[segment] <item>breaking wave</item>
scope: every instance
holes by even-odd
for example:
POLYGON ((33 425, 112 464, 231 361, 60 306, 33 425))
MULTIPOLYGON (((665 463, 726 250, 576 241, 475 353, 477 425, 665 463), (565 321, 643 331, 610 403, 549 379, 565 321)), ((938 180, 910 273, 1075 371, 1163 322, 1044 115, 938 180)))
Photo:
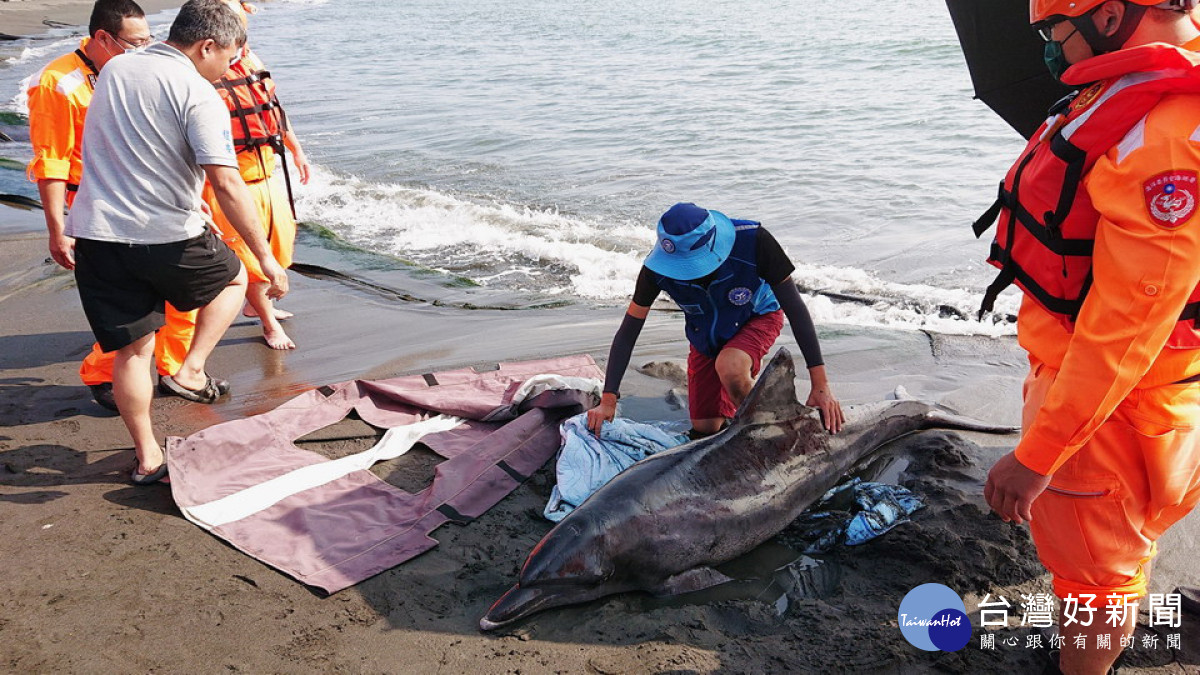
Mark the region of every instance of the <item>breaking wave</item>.
MULTIPOLYGON (((516 205, 484 197, 448 194, 425 188, 371 182, 318 170, 298 196, 297 208, 302 220, 322 226, 352 245, 474 281, 483 286, 510 291, 567 296, 601 304, 622 304, 630 297, 643 257, 653 244, 653 230, 643 222, 594 218, 553 209, 516 205)), ((981 290, 889 282, 861 269, 800 263, 793 277, 807 297, 809 307, 817 323, 883 327, 953 334, 1014 335, 1017 296, 1005 295, 998 300, 996 312, 979 321, 974 318, 981 295, 981 290)))

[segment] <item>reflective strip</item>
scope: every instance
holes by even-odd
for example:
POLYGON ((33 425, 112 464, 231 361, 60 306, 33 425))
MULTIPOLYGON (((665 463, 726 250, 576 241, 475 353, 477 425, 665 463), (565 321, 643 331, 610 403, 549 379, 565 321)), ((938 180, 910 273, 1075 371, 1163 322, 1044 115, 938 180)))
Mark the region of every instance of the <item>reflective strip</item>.
POLYGON ((1119 165, 1129 154, 1145 145, 1145 128, 1148 115, 1142 118, 1126 135, 1117 145, 1118 154, 1115 162, 1119 165))
POLYGON ((1196 142, 1200 142, 1200 127, 1199 125, 1189 138, 1190 141, 1196 142))
POLYGON ((62 77, 59 81, 56 89, 65 96, 69 96, 80 86, 87 82, 87 77, 80 69, 76 69, 62 77))
POLYGON ((396 458, 404 454, 425 435, 453 429, 462 422, 461 418, 441 415, 420 422, 389 429, 378 443, 370 449, 357 454, 300 468, 262 483, 244 489, 211 502, 181 509, 187 519, 208 530, 254 515, 295 494, 327 484, 358 470, 365 470, 377 462, 396 458))
POLYGON ((735 226, 735 231, 741 231, 755 229, 760 226, 756 225, 741 225, 739 226, 735 226))
POLYGON ((1062 136, 1067 140, 1107 101, 1115 95, 1127 88, 1166 78, 1182 76, 1185 72, 1178 70, 1136 73, 1127 75, 1120 78, 1102 94, 1100 98, 1094 103, 1080 116, 1066 125, 1062 132, 1062 136))

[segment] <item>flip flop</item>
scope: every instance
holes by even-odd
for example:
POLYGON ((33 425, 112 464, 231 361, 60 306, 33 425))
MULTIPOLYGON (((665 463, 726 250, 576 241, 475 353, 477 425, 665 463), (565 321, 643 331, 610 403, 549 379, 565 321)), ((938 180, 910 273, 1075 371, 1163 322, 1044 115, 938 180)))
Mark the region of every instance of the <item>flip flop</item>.
POLYGON ((222 380, 218 380, 208 376, 204 387, 198 390, 189 389, 176 381, 173 377, 164 375, 160 378, 159 389, 164 393, 178 396, 190 401, 206 404, 214 403, 219 397, 229 392, 229 382, 222 380))
POLYGON ((168 466, 165 460, 159 467, 149 474, 140 474, 136 466, 130 476, 131 482, 135 485, 143 486, 152 484, 160 481, 168 475, 168 466))
MULTIPOLYGON (((211 381, 215 384, 218 394, 222 396, 228 393, 231 389, 231 385, 228 380, 212 377, 210 377, 211 381)), ((163 375, 158 375, 158 388, 161 393, 168 395, 175 395, 175 392, 163 385, 162 381, 163 375)))

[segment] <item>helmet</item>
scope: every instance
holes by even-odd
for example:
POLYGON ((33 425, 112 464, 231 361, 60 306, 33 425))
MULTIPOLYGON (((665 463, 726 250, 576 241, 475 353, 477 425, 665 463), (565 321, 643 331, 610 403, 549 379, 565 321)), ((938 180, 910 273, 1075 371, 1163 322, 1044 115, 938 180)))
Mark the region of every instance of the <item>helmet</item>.
MULTIPOLYGON (((1069 17, 1079 17, 1108 0, 1030 0, 1030 24, 1036 24, 1056 16, 1069 17)), ((1165 9, 1180 9, 1189 10, 1196 6, 1196 0, 1168 0, 1164 2, 1160 0, 1124 0, 1136 4, 1146 6, 1159 6, 1165 9)))

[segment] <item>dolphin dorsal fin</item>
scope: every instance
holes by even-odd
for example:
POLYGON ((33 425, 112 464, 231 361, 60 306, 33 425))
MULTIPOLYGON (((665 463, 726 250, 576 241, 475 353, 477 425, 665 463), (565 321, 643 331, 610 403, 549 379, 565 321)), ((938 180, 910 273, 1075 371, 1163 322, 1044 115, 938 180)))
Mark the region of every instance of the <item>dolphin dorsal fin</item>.
POLYGON ((742 420, 766 415, 777 419, 791 416, 800 405, 795 392, 795 365, 792 357, 786 348, 781 348, 759 375, 758 381, 742 403, 735 416, 735 420, 742 420))

